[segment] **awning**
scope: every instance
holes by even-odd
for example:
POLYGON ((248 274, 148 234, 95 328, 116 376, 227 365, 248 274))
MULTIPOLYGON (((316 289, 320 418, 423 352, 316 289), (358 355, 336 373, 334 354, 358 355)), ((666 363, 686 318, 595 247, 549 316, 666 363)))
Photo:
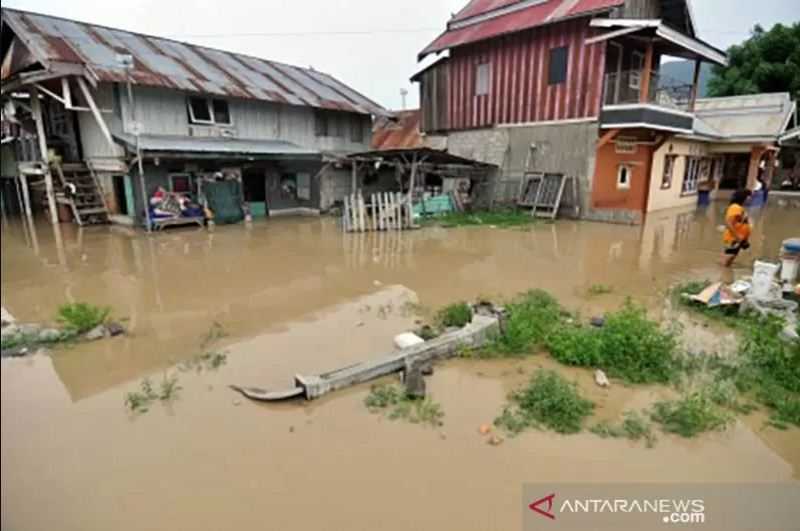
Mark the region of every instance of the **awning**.
POLYGON ((780 143, 783 145, 800 145, 800 125, 786 132, 780 139, 780 143))
MULTIPOLYGON (((256 140, 232 138, 210 137, 192 137, 157 135, 139 135, 139 149, 145 153, 171 155, 185 154, 227 156, 234 158, 241 157, 321 159, 321 153, 283 140, 256 140)), ((136 136, 128 134, 114 134, 114 138, 133 151, 137 149, 136 136)))
POLYGON ((598 18, 591 21, 591 27, 607 28, 615 31, 589 39, 593 42, 633 33, 644 32, 651 33, 675 48, 668 54, 677 56, 698 58, 723 66, 727 66, 728 60, 725 52, 699 39, 691 37, 667 26, 659 19, 616 19, 598 18))
POLYGON ((405 162, 409 162, 416 156, 417 161, 435 165, 454 165, 489 168, 495 167, 495 165, 461 157, 449 153, 444 151, 424 147, 422 148, 392 149, 388 150, 375 150, 361 153, 351 154, 347 158, 356 159, 364 159, 379 160, 405 162))

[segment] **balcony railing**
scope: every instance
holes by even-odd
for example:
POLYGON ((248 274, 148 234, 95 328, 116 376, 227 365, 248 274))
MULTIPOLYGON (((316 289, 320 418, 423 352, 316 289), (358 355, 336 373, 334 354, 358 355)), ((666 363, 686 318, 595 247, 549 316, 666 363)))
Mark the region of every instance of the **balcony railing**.
POLYGON ((639 70, 629 70, 620 72, 613 72, 606 74, 604 82, 604 105, 610 105, 644 103, 648 103, 666 107, 684 110, 688 109, 692 93, 692 85, 666 76, 662 76, 656 71, 651 72, 650 83, 651 88, 646 101, 642 102, 641 97, 645 71, 639 70))

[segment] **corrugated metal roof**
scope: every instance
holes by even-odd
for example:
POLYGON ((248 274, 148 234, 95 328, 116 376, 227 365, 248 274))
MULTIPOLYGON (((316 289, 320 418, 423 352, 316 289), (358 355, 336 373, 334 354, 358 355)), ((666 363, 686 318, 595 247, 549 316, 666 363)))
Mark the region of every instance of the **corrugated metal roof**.
MULTIPOLYGON (((235 138, 189 137, 158 135, 139 135, 139 146, 142 151, 149 152, 193 152, 198 153, 262 155, 320 156, 320 152, 302 147, 287 141, 277 140, 248 140, 235 138)), ((114 136, 132 149, 136 147, 136 138, 129 134, 115 134, 114 136)))
POLYGON ((131 54, 134 58, 134 67, 130 75, 134 84, 164 87, 191 92, 253 99, 361 113, 383 115, 387 111, 378 104, 327 74, 314 70, 172 40, 119 30, 56 17, 3 8, 2 18, 39 60, 47 62, 63 62, 88 66, 96 73, 100 81, 121 82, 126 80, 126 72, 117 62, 117 54, 131 54))
POLYGON ((794 105, 788 93, 772 93, 716 98, 697 99, 695 110, 696 116, 706 124, 718 132, 728 141, 735 141, 739 139, 767 138, 776 140, 784 132, 793 113, 794 105))
POLYGON ((625 0, 546 0, 542 1, 520 0, 473 0, 448 23, 448 29, 418 55, 420 59, 428 54, 486 39, 592 13, 603 12, 624 4, 625 0))
POLYGON ((404 148, 412 148, 421 147, 423 143, 420 126, 421 113, 419 109, 414 110, 396 112, 394 118, 382 118, 376 124, 373 133, 371 147, 374 150, 382 150, 404 148))

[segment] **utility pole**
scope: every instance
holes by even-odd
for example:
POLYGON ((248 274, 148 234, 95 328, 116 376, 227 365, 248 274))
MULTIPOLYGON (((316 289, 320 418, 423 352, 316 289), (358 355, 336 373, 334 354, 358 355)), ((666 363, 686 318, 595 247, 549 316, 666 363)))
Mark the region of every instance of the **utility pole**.
POLYGON ((402 110, 406 110, 406 98, 408 94, 408 90, 404 88, 400 88, 400 92, 402 103, 402 107, 401 105, 402 110))

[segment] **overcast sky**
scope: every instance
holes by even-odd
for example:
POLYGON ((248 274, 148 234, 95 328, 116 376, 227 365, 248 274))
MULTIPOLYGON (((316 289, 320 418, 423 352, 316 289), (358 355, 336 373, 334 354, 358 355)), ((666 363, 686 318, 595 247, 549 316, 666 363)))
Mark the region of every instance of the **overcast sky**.
MULTIPOLYGON (((400 89, 405 87, 409 91, 408 106, 417 106, 417 88, 407 80, 421 67, 416 61, 416 54, 442 31, 449 16, 460 9, 468 0, 274 0, 251 1, 241 0, 132 0, 104 2, 90 0, 3 0, 3 6, 50 14, 160 36, 169 37, 303 66, 310 66, 331 74, 387 107, 395 110, 401 107, 400 89)), ((800 20, 800 0, 695 0, 693 4, 700 37, 723 49, 744 39, 755 22, 769 27, 778 22, 788 23, 800 20)))

